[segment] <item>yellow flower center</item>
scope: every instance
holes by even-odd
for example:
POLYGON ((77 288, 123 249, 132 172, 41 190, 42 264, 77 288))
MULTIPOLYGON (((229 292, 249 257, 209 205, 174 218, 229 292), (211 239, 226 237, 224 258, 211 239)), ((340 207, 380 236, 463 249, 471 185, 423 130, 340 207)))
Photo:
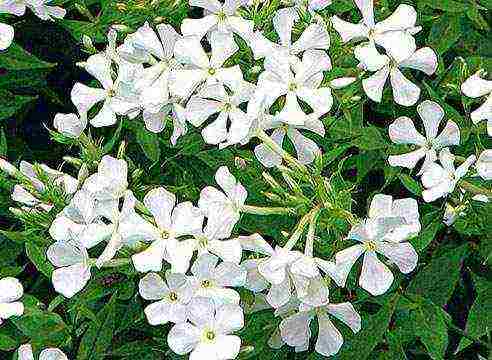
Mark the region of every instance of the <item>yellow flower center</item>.
POLYGON ((178 296, 175 292, 171 292, 170 291, 169 296, 170 301, 175 302, 178 300, 178 296))
POLYGON ((373 241, 368 241, 365 243, 365 247, 367 251, 375 251, 377 247, 376 243, 373 241))

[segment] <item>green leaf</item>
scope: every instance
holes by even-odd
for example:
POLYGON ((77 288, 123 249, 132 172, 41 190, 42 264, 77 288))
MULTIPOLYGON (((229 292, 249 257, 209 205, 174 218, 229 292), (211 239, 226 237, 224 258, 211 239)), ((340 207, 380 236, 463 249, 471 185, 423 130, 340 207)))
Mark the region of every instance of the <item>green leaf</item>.
POLYGON ((459 39, 462 35, 461 27, 460 22, 460 16, 452 14, 445 14, 435 21, 430 31, 430 34, 428 40, 429 42, 429 46, 433 48, 440 55, 450 49, 459 39))
POLYGON ((26 309, 25 314, 21 317, 12 320, 14 324, 23 334, 29 338, 31 343, 36 347, 44 346, 42 347, 52 346, 59 347, 66 343, 70 336, 68 328, 64 321, 58 314, 47 312, 42 312, 36 309, 32 310, 26 309))
POLYGON ((422 252, 432 241, 435 237, 437 233, 444 225, 440 218, 433 221, 422 229, 418 236, 411 240, 412 244, 418 252, 422 252))
POLYGON ((33 55, 26 51, 16 44, 12 44, 8 49, 1 54, 0 59, 0 68, 8 70, 23 70, 42 69, 51 68, 57 65, 55 64, 46 62, 39 59, 33 55))
POLYGON ((345 340, 344 345, 339 353, 337 358, 341 360, 351 360, 355 359, 360 360, 364 360, 368 358, 372 351, 381 340, 388 327, 389 323, 394 311, 400 295, 395 295, 390 298, 387 301, 377 313, 369 317, 363 317, 362 330, 358 333, 345 340))
POLYGON ((51 275, 54 269, 53 265, 47 260, 45 253, 44 248, 35 243, 31 242, 26 242, 25 245, 26 249, 26 253, 28 257, 40 272, 44 274, 46 277, 51 278, 51 275))
POLYGON ((139 126, 136 131, 137 138, 137 142, 138 142, 147 158, 154 162, 158 161, 160 157, 160 151, 158 135, 149 131, 143 126, 139 126))
POLYGON ((401 174, 401 173, 397 175, 401 182, 409 191, 415 195, 420 197, 422 193, 422 188, 421 184, 408 175, 406 174, 401 174))
MULTIPOLYGON (((476 298, 468 314, 465 332, 472 337, 479 338, 491 331, 492 327, 492 282, 486 280, 477 276, 473 276, 475 287, 477 294, 476 298)), ((472 343, 472 341, 463 337, 456 352, 461 351, 472 343)))
POLYGON ((445 305, 449 299, 459 278, 462 260, 467 252, 468 245, 466 244, 446 252, 434 259, 422 270, 414 278, 407 289, 408 293, 416 294, 430 300, 435 304, 441 306, 445 305))
POLYGON ((434 9, 442 10, 448 12, 457 12, 459 13, 464 12, 468 9, 468 5, 457 1, 451 0, 420 0, 421 2, 422 3, 434 9))
POLYGON ((117 293, 115 293, 110 300, 97 315, 97 321, 94 321, 90 324, 81 341, 78 352, 77 359, 83 360, 90 359, 102 359, 106 351, 111 344, 116 321, 116 305, 117 293))
POLYGON ((6 119, 11 117, 20 110, 26 106, 27 104, 36 99, 36 97, 19 95, 15 95, 10 92, 6 90, 0 89, 0 120, 6 119))
POLYGON ((16 349, 19 345, 18 341, 15 339, 5 334, 0 334, 0 350, 7 351, 16 349))
POLYGON ((379 130, 375 127, 366 127, 361 130, 361 136, 360 136, 353 140, 353 145, 359 148, 359 149, 367 151, 381 149, 386 147, 386 143, 379 130))

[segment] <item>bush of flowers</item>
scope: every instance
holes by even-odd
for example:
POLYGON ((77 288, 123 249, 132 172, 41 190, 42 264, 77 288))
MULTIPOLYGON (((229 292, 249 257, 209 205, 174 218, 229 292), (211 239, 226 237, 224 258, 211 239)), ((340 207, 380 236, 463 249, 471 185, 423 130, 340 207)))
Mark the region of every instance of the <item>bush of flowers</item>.
POLYGON ((2 229, 0 233, 0 352, 16 359, 265 359, 491 359, 492 299, 491 267, 492 251, 492 101, 491 4, 489 0, 410 1, 336 0, 291 1, 269 0, 128 0, 0 0, 0 171, 2 229))

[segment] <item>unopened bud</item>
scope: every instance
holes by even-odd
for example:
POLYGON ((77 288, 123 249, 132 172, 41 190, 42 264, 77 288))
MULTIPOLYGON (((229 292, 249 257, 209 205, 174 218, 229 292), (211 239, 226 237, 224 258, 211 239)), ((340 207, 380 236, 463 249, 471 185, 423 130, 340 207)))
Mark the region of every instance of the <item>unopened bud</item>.
POLYGON ((11 176, 15 176, 17 174, 18 170, 10 163, 4 159, 2 158, 0 158, 0 170, 4 171, 5 172, 9 175, 11 176))
POLYGON ((81 159, 76 158, 68 156, 64 156, 63 159, 65 161, 77 167, 81 167, 83 163, 81 159))

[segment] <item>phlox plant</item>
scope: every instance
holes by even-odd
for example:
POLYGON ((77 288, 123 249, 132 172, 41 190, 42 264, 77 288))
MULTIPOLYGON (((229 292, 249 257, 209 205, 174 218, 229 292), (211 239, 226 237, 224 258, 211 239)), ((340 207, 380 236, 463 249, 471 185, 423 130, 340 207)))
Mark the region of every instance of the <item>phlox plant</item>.
POLYGON ((17 359, 213 359, 484 359, 492 357, 491 313, 492 89, 490 51, 490 1, 412 1, 335 0, 331 1, 225 0, 139 0, 123 2, 100 0, 0 0, 0 67, 6 71, 0 83, 2 128, 0 135, 0 186, 3 197, 0 263, 0 351, 17 359), (37 48, 35 39, 45 33, 63 39, 37 48), (33 115, 40 135, 35 137, 33 115))

